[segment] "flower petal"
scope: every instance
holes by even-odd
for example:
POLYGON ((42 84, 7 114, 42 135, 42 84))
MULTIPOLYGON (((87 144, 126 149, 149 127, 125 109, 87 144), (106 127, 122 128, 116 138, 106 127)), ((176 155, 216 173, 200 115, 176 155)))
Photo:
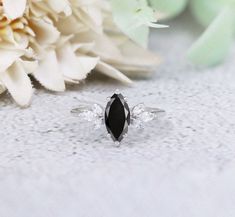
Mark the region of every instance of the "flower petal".
POLYGON ((58 59, 59 63, 59 67, 61 72, 65 77, 76 80, 82 80, 86 78, 87 74, 93 70, 97 64, 100 58, 92 57, 76 56, 71 45, 67 43, 67 45, 60 48, 57 52, 58 59))
POLYGON ((16 4, 16 0, 4 0, 2 1, 3 7, 3 9, 5 13, 8 18, 13 20, 14 19, 18 18, 22 16, 25 10, 26 6, 26 0, 17 0, 17 2, 16 4))
POLYGON ((49 50, 43 60, 39 61, 39 67, 32 73, 35 78, 46 88, 53 91, 63 91, 65 90, 65 86, 63 77, 61 73, 59 72, 58 63, 57 58, 56 60, 56 55, 55 51, 51 50, 50 52, 49 50))
POLYGON ((136 44, 129 40, 127 40, 127 41, 119 45, 119 48, 121 52, 121 57, 112 58, 112 56, 109 57, 111 58, 106 59, 107 62, 112 64, 113 65, 117 66, 121 66, 129 68, 135 68, 137 69, 146 71, 147 70, 153 70, 159 65, 161 61, 160 57, 156 54, 148 50, 136 45, 136 44))
POLYGON ((0 81, 0 94, 4 93, 6 90, 6 89, 0 81))
POLYGON ((71 15, 72 16, 69 16, 60 20, 56 25, 60 32, 65 35, 75 34, 82 31, 86 30, 87 28, 83 23, 79 22, 77 18, 75 16, 71 15))
POLYGON ((39 44, 44 45, 46 45, 51 44, 56 42, 60 35, 59 31, 55 28, 53 24, 49 22, 42 19, 31 19, 31 26, 36 35, 36 38, 39 44))
POLYGON ((93 30, 98 33, 102 33, 102 15, 99 9, 92 5, 86 5, 88 6, 83 6, 79 12, 79 16, 82 21, 93 30))
POLYGON ((85 43, 75 44, 73 45, 73 49, 75 52, 78 51, 82 53, 82 54, 86 54, 93 51, 91 50, 93 49, 95 44, 93 43, 95 42, 90 42, 92 43, 85 43))
POLYGON ((70 8, 70 3, 66 0, 48 0, 48 3, 53 10, 58 13, 65 12, 63 13, 67 16, 71 15, 72 11, 71 6, 70 8))
POLYGON ((96 68, 96 70, 103 74, 120 81, 126 84, 132 84, 132 82, 129 78, 119 71, 113 67, 112 66, 100 61, 97 65, 96 68))
POLYGON ((17 59, 24 54, 24 51, 23 50, 13 49, 0 49, 0 72, 3 72, 9 68, 7 67, 10 67, 17 59))
POLYGON ((18 104, 23 107, 27 107, 30 103, 33 91, 30 79, 27 75, 22 66, 19 62, 16 62, 6 71, 1 74, 1 81, 8 90, 16 102, 18 104))
POLYGON ((24 68, 27 74, 30 74, 34 72, 38 67, 38 62, 37 60, 33 61, 20 60, 20 61, 22 64, 22 65, 24 68))
POLYGON ((96 34, 95 32, 89 31, 85 31, 87 32, 77 34, 73 39, 72 41, 74 44, 89 43, 94 42, 94 47, 91 52, 95 55, 107 59, 111 57, 115 59, 115 58, 119 58, 121 57, 121 53, 120 51, 114 42, 105 34, 96 34))

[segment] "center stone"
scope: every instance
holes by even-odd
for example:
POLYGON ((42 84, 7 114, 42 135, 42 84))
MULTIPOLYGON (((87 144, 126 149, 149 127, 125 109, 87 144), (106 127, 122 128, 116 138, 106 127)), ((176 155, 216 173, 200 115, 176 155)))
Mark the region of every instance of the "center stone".
POLYGON ((116 141, 120 142, 124 137, 124 136, 128 131, 128 127, 130 124, 130 111, 129 107, 124 98, 122 94, 114 94, 111 98, 109 102, 107 104, 105 111, 105 124, 108 132, 111 136, 114 141, 116 141))

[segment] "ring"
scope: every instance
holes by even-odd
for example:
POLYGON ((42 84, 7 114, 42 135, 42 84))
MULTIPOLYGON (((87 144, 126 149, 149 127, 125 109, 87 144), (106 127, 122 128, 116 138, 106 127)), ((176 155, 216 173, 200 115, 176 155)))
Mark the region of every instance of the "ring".
POLYGON ((72 114, 80 117, 89 122, 93 122, 96 129, 102 127, 100 126, 105 125, 108 133, 111 137, 114 142, 120 143, 128 133, 128 129, 130 125, 136 128, 142 128, 144 123, 146 123, 158 118, 161 114, 165 114, 165 111, 158 108, 147 107, 142 103, 135 105, 131 110, 125 97, 121 94, 114 93, 108 100, 107 104, 105 108, 97 103, 90 105, 82 105, 76 108, 71 110, 72 114))

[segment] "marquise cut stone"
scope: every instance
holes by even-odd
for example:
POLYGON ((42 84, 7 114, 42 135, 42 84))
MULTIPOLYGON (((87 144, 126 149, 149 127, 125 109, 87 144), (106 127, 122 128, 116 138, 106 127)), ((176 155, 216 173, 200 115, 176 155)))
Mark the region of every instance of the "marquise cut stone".
POLYGON ((108 132, 111 136, 114 141, 118 141, 119 142, 123 139, 125 134, 127 134, 128 130, 128 126, 130 125, 130 111, 129 107, 122 94, 114 94, 111 98, 109 102, 107 104, 105 111, 105 124, 108 132))

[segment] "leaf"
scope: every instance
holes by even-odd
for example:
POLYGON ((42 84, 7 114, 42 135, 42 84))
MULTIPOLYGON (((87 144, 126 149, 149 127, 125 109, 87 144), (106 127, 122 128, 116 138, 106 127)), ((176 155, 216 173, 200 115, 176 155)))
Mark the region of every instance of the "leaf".
MULTIPOLYGON (((189 0, 149 0, 151 6, 157 10, 157 15, 159 18, 160 19, 167 19, 172 18, 178 15, 182 12, 183 12, 187 5, 188 1, 189 0)), ((205 0, 204 0, 202 1, 207 1, 205 0)))
POLYGON ((16 19, 22 16, 24 12, 26 7, 26 2, 28 1, 24 0, 17 0, 17 4, 15 0, 3 0, 2 2, 3 6, 3 9, 8 18, 14 20, 12 19, 16 19))
POLYGON ((115 0, 111 0, 111 1, 113 12, 114 21, 116 24, 121 30, 124 33, 131 39, 138 44, 144 47, 147 47, 149 32, 149 26, 154 27, 166 27, 160 25, 154 24, 152 23, 156 22, 156 18, 153 10, 148 6, 147 1, 148 0, 131 0, 125 1, 115 0))
POLYGON ((229 2, 228 0, 191 0, 190 3, 190 8, 193 14, 199 23, 207 27, 218 15, 229 2))
POLYGON ((33 92, 31 82, 24 69, 20 63, 16 62, 6 71, 1 74, 1 81, 8 90, 14 99, 20 106, 25 107, 29 105, 30 103, 33 92))
POLYGON ((32 73, 35 78, 45 87, 50 90, 55 91, 61 92, 65 90, 65 86, 63 76, 60 72, 59 69, 55 51, 51 50, 49 51, 48 51, 46 56, 45 56, 43 60, 39 61, 39 67, 32 73))
POLYGON ((208 66, 216 64, 222 61, 225 57, 229 50, 234 38, 234 24, 235 16, 234 9, 230 7, 225 7, 218 16, 212 23, 199 39, 193 44, 188 53, 189 59, 195 63, 201 65, 208 66))

